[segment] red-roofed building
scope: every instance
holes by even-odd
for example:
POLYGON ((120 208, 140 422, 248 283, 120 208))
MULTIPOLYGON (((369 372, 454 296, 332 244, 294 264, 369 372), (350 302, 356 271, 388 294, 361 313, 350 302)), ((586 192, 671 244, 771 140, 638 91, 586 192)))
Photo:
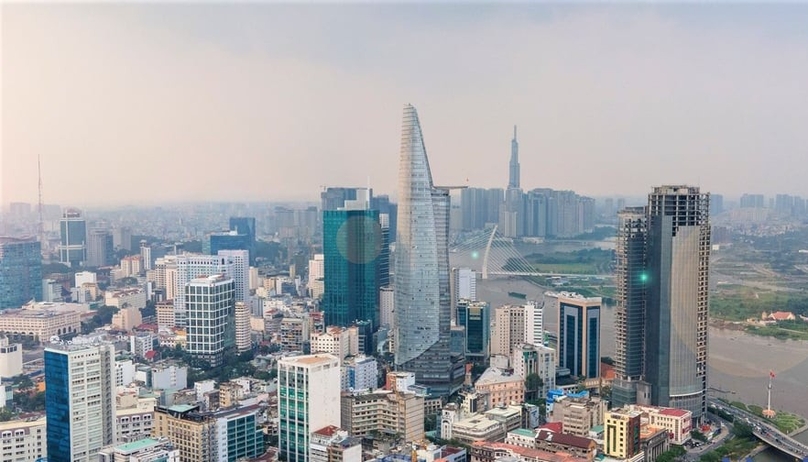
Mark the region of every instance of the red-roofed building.
POLYGON ((586 459, 573 456, 572 454, 562 452, 556 453, 549 452, 537 449, 525 448, 514 445, 503 443, 495 443, 483 441, 473 442, 471 449, 471 457, 470 462, 493 462, 498 459, 504 457, 512 457, 524 462, 586 462, 586 459))
POLYGON ((564 452, 587 460, 591 462, 596 457, 598 444, 594 440, 583 437, 561 433, 557 433, 547 430, 539 430, 536 436, 535 441, 536 448, 554 453, 564 452))
POLYGON ((548 430, 557 433, 562 433, 563 431, 563 422, 558 421, 560 422, 549 422, 543 425, 538 428, 540 430, 548 430))

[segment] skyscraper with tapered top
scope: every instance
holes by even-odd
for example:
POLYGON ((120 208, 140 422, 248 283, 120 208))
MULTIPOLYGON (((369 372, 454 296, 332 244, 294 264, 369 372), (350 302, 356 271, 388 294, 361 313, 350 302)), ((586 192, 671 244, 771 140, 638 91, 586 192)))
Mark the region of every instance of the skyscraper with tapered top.
POLYGON ((413 106, 405 105, 401 141, 398 195, 399 199, 394 282, 396 323, 395 362, 397 370, 414 372, 418 383, 429 387, 434 395, 448 395, 462 383, 463 372, 462 363, 453 362, 450 350, 450 329, 451 307, 449 287, 448 234, 449 190, 434 187, 417 112, 413 106))
POLYGON ((508 189, 520 189, 520 167, 518 155, 517 127, 514 125, 514 133, 511 145, 511 156, 509 164, 509 180, 508 189))

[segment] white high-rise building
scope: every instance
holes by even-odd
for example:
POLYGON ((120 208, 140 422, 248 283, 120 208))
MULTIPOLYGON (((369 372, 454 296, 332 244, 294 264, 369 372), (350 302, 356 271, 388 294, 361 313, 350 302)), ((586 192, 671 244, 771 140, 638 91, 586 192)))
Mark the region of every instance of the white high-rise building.
POLYGON ((232 278, 233 266, 231 259, 225 256, 198 255, 187 254, 183 255, 178 255, 176 263, 177 267, 175 287, 170 291, 174 293, 175 324, 179 327, 186 327, 186 321, 185 286, 193 279, 201 276, 224 275, 228 278, 232 278))
POLYGON ((318 298, 322 295, 324 288, 324 254, 315 254, 313 259, 309 260, 308 269, 308 279, 307 286, 309 290, 309 296, 313 298, 318 298))
POLYGON ((235 303, 234 299, 235 285, 233 280, 222 275, 195 278, 186 285, 185 290, 187 313, 187 337, 186 348, 189 354, 206 361, 213 367, 219 366, 223 359, 225 349, 235 344, 235 303))
POLYGON ((144 270, 151 270, 153 266, 152 253, 151 245, 150 247, 145 241, 140 241, 140 254, 142 258, 142 264, 144 270))
POLYGON ((520 344, 525 343, 525 306, 506 305, 500 307, 495 310, 491 334, 490 352, 491 356, 500 355, 510 358, 513 347, 520 344))
POLYGON ((473 301, 477 301, 476 292, 476 282, 477 272, 469 268, 453 268, 454 295, 455 300, 466 299, 473 301))
POLYGON ((525 343, 527 343, 535 346, 544 345, 543 309, 543 302, 537 302, 533 301, 525 304, 525 343))
POLYGON ((98 452, 104 447, 113 443, 115 439, 115 402, 114 398, 115 376, 114 362, 115 352, 113 345, 74 345, 57 348, 47 348, 44 353, 46 393, 47 439, 48 460, 55 462, 86 462, 98 460, 98 452))
POLYGON ((75 273, 75 282, 74 287, 82 287, 82 285, 86 283, 89 284, 97 284, 96 273, 88 271, 83 271, 75 273))
POLYGON ((244 302, 235 302, 235 344, 238 351, 241 352, 249 351, 252 347, 251 338, 251 330, 250 323, 251 311, 249 306, 244 302))
POLYGON ((330 425, 339 427, 341 418, 340 359, 330 353, 282 358, 278 362, 279 451, 280 456, 288 462, 309 462, 310 437, 313 432, 330 425))
POLYGON ((230 259, 232 263, 232 271, 229 276, 235 281, 235 300, 238 302, 244 302, 248 301, 250 296, 249 277, 250 268, 249 265, 249 251, 245 250, 222 250, 218 251, 218 256, 224 256, 230 259))
POLYGON ((389 327, 392 332, 395 328, 395 313, 394 309, 395 305, 395 296, 394 289, 389 287, 382 287, 380 290, 380 325, 389 327))

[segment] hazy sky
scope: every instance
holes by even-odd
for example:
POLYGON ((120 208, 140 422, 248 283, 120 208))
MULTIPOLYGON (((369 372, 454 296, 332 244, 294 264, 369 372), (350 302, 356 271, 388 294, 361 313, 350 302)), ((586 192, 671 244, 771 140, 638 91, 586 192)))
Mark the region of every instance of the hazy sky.
POLYGON ((658 183, 690 183, 731 196, 746 192, 808 194, 808 5, 654 5, 590 6, 446 4, 375 5, 183 4, 2 5, 2 9, 2 201, 36 201, 36 155, 41 155, 45 202, 76 206, 188 200, 268 200, 318 197, 321 185, 365 185, 369 180, 377 192, 395 194, 402 106, 410 102, 418 108, 435 183, 506 187, 512 125, 518 124, 523 188, 549 187, 593 195, 617 194, 642 195, 658 183))

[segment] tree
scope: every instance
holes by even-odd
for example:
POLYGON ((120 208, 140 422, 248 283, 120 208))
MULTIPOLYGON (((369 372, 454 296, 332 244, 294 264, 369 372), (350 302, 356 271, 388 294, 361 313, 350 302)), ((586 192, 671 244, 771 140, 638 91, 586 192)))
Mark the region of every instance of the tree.
POLYGON ((531 399, 536 399, 539 391, 543 385, 543 381, 537 373, 531 373, 526 377, 525 382, 525 387, 527 396, 531 399))
POLYGON ((708 441, 706 436, 701 432, 695 429, 693 429, 690 434, 693 439, 702 442, 706 442, 708 441))

